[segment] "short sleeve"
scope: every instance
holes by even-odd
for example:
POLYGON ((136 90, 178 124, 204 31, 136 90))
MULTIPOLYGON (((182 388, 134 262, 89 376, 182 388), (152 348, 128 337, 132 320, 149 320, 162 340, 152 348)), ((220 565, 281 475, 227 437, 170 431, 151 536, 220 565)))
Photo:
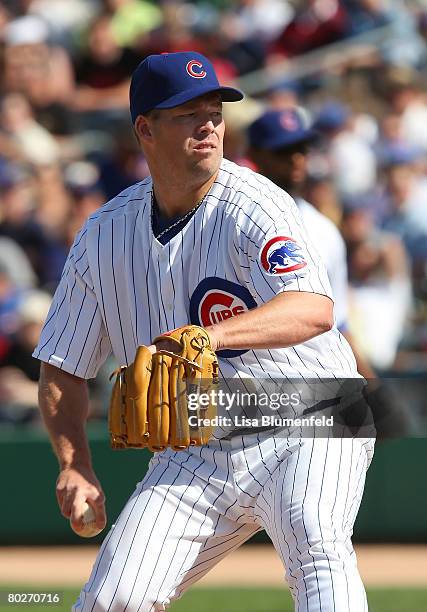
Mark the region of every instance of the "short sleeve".
POLYGON ((260 205, 240 227, 239 238, 239 250, 241 266, 248 271, 247 278, 248 289, 265 302, 283 291, 296 291, 316 293, 332 298, 332 293, 327 273, 324 264, 307 235, 300 213, 294 201, 284 192, 280 192, 284 195, 278 195, 274 205, 267 203, 260 205))
POLYGON ((46 321, 42 330, 39 342, 33 354, 34 357, 79 377, 88 379, 95 377, 100 367, 111 352, 111 345, 107 334, 93 287, 85 246, 85 229, 77 237, 67 259, 61 279, 54 296, 46 321))

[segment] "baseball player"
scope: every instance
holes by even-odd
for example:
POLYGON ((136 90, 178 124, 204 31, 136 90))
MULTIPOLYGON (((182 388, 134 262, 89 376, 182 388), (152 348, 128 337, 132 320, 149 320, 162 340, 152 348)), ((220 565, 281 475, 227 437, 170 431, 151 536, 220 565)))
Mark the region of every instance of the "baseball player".
POLYGON ((249 126, 248 133, 251 157, 262 174, 292 195, 298 207, 308 234, 325 264, 333 293, 334 301, 335 322, 341 333, 347 330, 348 293, 347 273, 346 250, 344 241, 337 227, 326 217, 304 199, 303 195, 307 174, 307 154, 309 146, 318 138, 316 132, 307 125, 307 121, 297 109, 267 110, 249 126))
MULTIPOLYGON (((151 171, 151 177, 127 189, 92 215, 75 238, 35 354, 41 360, 40 405, 60 466, 56 489, 62 514, 78 524, 85 501, 94 508, 100 528, 106 524, 103 493, 92 467, 84 427, 87 414, 86 379, 92 378, 111 351, 121 365, 132 363, 138 345, 150 345, 154 337, 191 322, 205 328, 218 355, 221 377, 225 379, 280 379, 302 385, 303 379, 358 378, 353 353, 333 323, 333 305, 327 273, 307 237, 297 208, 291 197, 267 179, 222 158, 224 127, 221 103, 241 100, 240 91, 220 86, 210 61, 196 52, 149 55, 134 72, 130 90, 130 108, 134 129, 151 171)), ((350 539, 373 449, 373 439, 288 436, 236 429, 226 435, 219 427, 210 443, 177 451, 169 448, 153 455, 147 471, 105 539, 88 580, 74 607, 74 611, 162 611, 229 553, 261 529, 265 528, 284 564, 297 611, 362 611, 368 608, 350 539)))
POLYGON ((307 175, 307 154, 310 146, 318 137, 316 131, 309 127, 306 119, 297 108, 284 110, 269 110, 256 119, 248 128, 249 154, 261 173, 292 195, 297 205, 309 237, 325 265, 334 298, 334 307, 335 325, 350 344, 355 356, 359 373, 369 380, 376 378, 376 374, 362 354, 357 350, 348 326, 348 282, 346 245, 338 229, 333 222, 303 198, 307 175))

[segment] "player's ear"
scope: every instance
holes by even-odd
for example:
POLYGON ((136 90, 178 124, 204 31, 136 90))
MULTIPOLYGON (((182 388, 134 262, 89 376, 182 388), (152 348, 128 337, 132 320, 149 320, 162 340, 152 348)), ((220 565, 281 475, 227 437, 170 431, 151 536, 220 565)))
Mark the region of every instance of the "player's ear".
POLYGON ((152 140, 152 132, 149 118, 143 115, 138 115, 134 125, 136 135, 140 142, 140 143, 144 143, 152 140))

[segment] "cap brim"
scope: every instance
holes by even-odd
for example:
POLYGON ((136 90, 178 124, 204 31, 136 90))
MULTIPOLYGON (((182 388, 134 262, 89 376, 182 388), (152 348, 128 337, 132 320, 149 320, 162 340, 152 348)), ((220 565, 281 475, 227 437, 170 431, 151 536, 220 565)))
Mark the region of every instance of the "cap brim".
POLYGON ((243 99, 244 95, 241 91, 230 87, 205 87, 207 88, 200 87, 195 94, 195 90, 181 92, 156 105, 154 108, 159 109, 166 109, 175 107, 207 94, 217 92, 220 94, 223 102, 235 102, 243 99))

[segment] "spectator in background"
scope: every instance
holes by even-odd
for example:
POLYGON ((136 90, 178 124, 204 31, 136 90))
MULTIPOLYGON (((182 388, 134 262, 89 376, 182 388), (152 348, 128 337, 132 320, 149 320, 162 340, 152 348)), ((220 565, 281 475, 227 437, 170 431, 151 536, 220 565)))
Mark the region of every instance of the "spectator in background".
POLYGON ((192 32, 202 47, 204 55, 209 57, 221 82, 231 85, 237 76, 244 73, 247 69, 247 65, 255 69, 258 63, 252 64, 253 59, 251 53, 241 50, 235 42, 234 36, 229 37, 227 29, 221 25, 226 23, 226 18, 216 19, 216 15, 206 22, 198 19, 192 28, 192 32))
POLYGON ((13 240, 2 236, 0 239, 0 365, 6 359, 15 336, 19 329, 21 323, 19 313, 24 303, 29 290, 34 286, 36 280, 30 264, 25 254, 13 240))
POLYGON ((125 109, 128 105, 128 93, 131 74, 138 64, 141 58, 133 49, 120 47, 115 38, 112 27, 112 16, 103 13, 93 21, 89 28, 86 48, 79 56, 75 64, 75 71, 77 87, 73 97, 73 108, 78 111, 98 111, 102 109, 125 109))
POLYGON ((390 111, 381 118, 380 127, 378 138, 375 144, 374 149, 377 158, 378 176, 377 182, 373 190, 369 194, 370 207, 377 225, 381 227, 390 214, 390 203, 384 193, 385 187, 386 168, 389 164, 393 165, 393 158, 397 152, 399 158, 405 150, 407 153, 411 148, 414 154, 416 149, 408 146, 403 136, 400 117, 397 113, 390 111))
POLYGON ((369 207, 369 202, 366 198, 355 197, 344 200, 342 231, 347 246, 349 278, 351 288, 350 299, 349 320, 355 344, 378 371, 385 371, 392 367, 396 356, 399 344, 403 336, 411 306, 411 287, 406 254, 399 237, 376 228, 369 207))
POLYGON ((65 227, 68 217, 70 205, 68 194, 64 184, 62 168, 56 164, 38 166, 33 168, 33 177, 34 193, 36 200, 35 206, 32 215, 32 219, 35 223, 39 224, 52 239, 56 239, 60 243, 64 243, 65 227))
POLYGON ((372 148, 361 135, 355 131, 354 117, 348 108, 335 100, 324 105, 318 113, 315 123, 316 129, 324 135, 324 148, 329 167, 339 194, 343 196, 349 196, 366 193, 374 188, 376 180, 376 158, 372 148))
POLYGON ((345 0, 349 14, 348 31, 349 36, 365 33, 388 25, 389 36, 379 39, 377 43, 379 54, 386 63, 402 66, 415 66, 420 60, 422 53, 422 40, 417 31, 417 21, 415 16, 405 0, 355 0, 345 0))
POLYGON ((0 174, 0 195, 1 203, 0 236, 6 236, 15 241, 25 252, 37 276, 39 284, 43 287, 48 287, 57 283, 60 277, 67 253, 63 243, 36 220, 34 212, 37 208, 37 194, 35 188, 34 178, 23 169, 9 164, 4 172, 0 174))
POLYGON ((51 301, 51 295, 37 290, 34 290, 22 297, 16 311, 17 322, 16 331, 9 341, 8 348, 0 359, 0 421, 21 422, 21 423, 39 420, 38 409, 38 384, 40 365, 38 361, 32 357, 33 350, 38 341, 43 323, 47 315, 51 301))
POLYGON ((265 95, 267 106, 274 110, 284 110, 290 108, 296 108, 299 104, 299 85, 295 82, 285 81, 274 86, 265 95))
POLYGON ((260 69, 265 65, 269 46, 289 20, 293 12, 287 1, 279 2, 275 0, 241 0, 228 8, 218 19, 217 35, 225 48, 224 55, 233 65, 238 74, 245 74, 260 69))
POLYGON ((128 122, 125 124, 118 123, 113 129, 114 142, 112 151, 107 154, 98 154, 91 157, 92 161, 96 164, 99 169, 100 174, 99 179, 99 184, 107 199, 111 199, 124 189, 137 181, 142 180, 149 174, 148 167, 144 157, 139 148, 135 138, 129 127, 128 122))
POLYGON ((292 19, 294 15, 294 3, 287 0, 236 0, 225 13, 225 19, 228 21, 235 32, 235 36, 237 40, 246 40, 251 39, 260 40, 265 43, 269 43, 275 40, 292 19))
POLYGON ((0 127, 4 134, 10 138, 10 141, 16 145, 16 149, 21 158, 28 162, 38 165, 48 165, 54 163, 58 160, 60 151, 58 144, 48 130, 36 122, 30 105, 27 99, 21 93, 11 93, 5 95, 1 101, 0 106, 0 127))
POLYGON ((400 130, 403 138, 408 144, 419 147, 427 154, 427 103, 425 86, 421 79, 421 75, 410 69, 398 68, 394 67, 389 70, 384 88, 384 94, 390 104, 393 111, 400 119, 400 130))
POLYGON ((142 40, 150 32, 161 25, 162 21, 162 12, 155 3, 144 0, 101 0, 106 10, 112 17, 111 26, 114 37, 118 45, 123 48, 132 47, 142 40))
POLYGON ((3 64, 1 86, 3 93, 16 92, 20 93, 28 99, 35 113, 35 119, 53 134, 68 134, 71 129, 71 119, 68 109, 68 105, 73 95, 74 84, 71 63, 67 53, 63 48, 50 44, 49 37, 49 29, 43 20, 35 16, 24 16, 10 22, 4 30, 4 41, 3 64))
POLYGON ((193 33, 188 19, 186 13, 182 9, 182 2, 178 0, 169 0, 161 4, 162 18, 161 24, 137 42, 137 48, 140 53, 141 59, 146 56, 165 52, 174 52, 181 51, 185 49, 191 49, 198 52, 204 52, 203 41, 198 39, 193 33))
POLYGON ((347 14, 340 0, 330 0, 326 2, 319 2, 319 0, 309 0, 297 4, 295 16, 278 37, 272 47, 273 54, 288 57, 296 56, 340 40, 345 34, 347 26, 347 14))
POLYGON ((0 336, 3 354, 5 350, 4 346, 8 347, 10 340, 16 332, 19 326, 18 314, 18 310, 22 302, 24 293, 22 288, 16 285, 11 274, 8 266, 1 264, 0 267, 0 336))
POLYGON ((393 145, 383 152, 384 158, 384 185, 382 195, 383 199, 381 203, 384 211, 383 228, 401 238, 411 259, 412 271, 416 288, 424 284, 427 272, 427 176, 423 171, 425 166, 419 164, 423 158, 419 149, 405 145, 393 145))
POLYGON ((383 116, 380 125, 380 129, 379 138, 375 146, 378 157, 383 158, 383 150, 388 148, 390 146, 399 145, 404 145, 404 141, 400 117, 396 112, 389 112, 383 116))
POLYGON ((83 226, 86 219, 104 204, 106 200, 105 195, 101 187, 99 170, 95 164, 87 161, 76 161, 69 164, 64 171, 64 179, 67 187, 71 202, 69 213, 66 226, 66 235, 67 243, 70 247, 75 235, 79 229, 83 226))
POLYGON ((14 240, 4 236, 0 236, 0 268, 18 290, 27 290, 35 287, 37 283, 37 279, 30 262, 25 253, 14 240))
POLYGON ((27 14, 36 16, 42 19, 48 24, 52 40, 57 44, 65 48, 72 54, 76 52, 77 41, 77 37, 80 31, 83 30, 95 15, 98 9, 98 4, 92 0, 30 0, 28 3, 27 14))
MULTIPOLYGON (((37 343, 52 300, 51 295, 39 290, 34 290, 19 293, 19 298, 14 300, 13 319, 13 331, 10 325, 12 320, 9 313, 8 333, 6 338, 2 333, 6 314, 2 300, 4 289, 4 278, 0 266, 0 422, 20 424, 40 422, 40 414, 38 408, 38 384, 40 368, 40 362, 32 357, 32 353, 37 343)), ((91 394, 90 417, 104 417, 110 390, 108 379, 104 370, 99 381, 91 381, 91 394)))

